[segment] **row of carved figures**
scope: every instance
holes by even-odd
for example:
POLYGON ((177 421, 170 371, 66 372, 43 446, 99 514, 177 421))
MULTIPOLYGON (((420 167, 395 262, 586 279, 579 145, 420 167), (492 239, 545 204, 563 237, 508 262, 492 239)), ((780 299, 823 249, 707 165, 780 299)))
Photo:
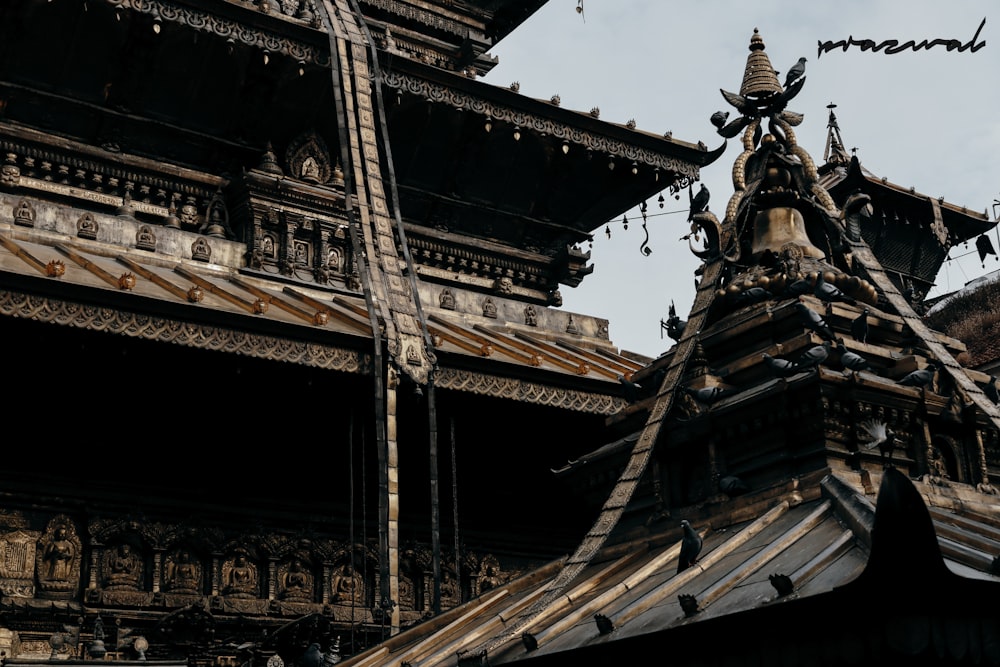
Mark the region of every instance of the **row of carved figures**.
MULTIPOLYGON (((209 548, 197 539, 180 539, 154 544, 142 539, 140 532, 110 534, 110 539, 94 539, 85 547, 73 520, 63 514, 50 519, 44 532, 20 528, 0 532, 0 594, 15 597, 75 598, 82 593, 90 600, 140 605, 156 596, 220 596, 234 600, 292 602, 371 607, 378 585, 378 562, 372 551, 358 544, 353 551, 346 545, 321 544, 303 540, 271 539, 272 552, 252 543, 209 548)), ((512 574, 503 572, 496 558, 490 555, 465 561, 460 582, 453 568, 442 567, 442 599, 447 607, 503 583, 512 574)), ((418 611, 430 607, 429 559, 409 550, 400 577, 400 608, 418 611)))

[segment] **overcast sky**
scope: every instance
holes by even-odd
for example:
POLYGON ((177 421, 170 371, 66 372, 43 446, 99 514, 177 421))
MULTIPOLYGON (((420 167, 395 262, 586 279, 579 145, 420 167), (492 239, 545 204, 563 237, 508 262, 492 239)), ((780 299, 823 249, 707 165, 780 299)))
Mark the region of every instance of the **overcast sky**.
MULTIPOLYGON (((598 106, 601 120, 623 124, 634 118, 638 129, 717 147, 723 142, 708 119, 715 110, 733 110, 723 99, 719 89, 739 92, 753 31, 758 28, 773 67, 782 74, 801 56, 807 57, 805 86, 788 108, 806 116, 796 131, 799 144, 822 164, 830 102, 837 104, 835 111, 846 148, 855 148, 862 165, 890 181, 994 217, 993 204, 1000 195, 1000 120, 1000 37, 1000 5, 994 0, 921 0, 810 2, 723 0, 582 0, 583 13, 577 12, 578 0, 552 0, 489 52, 500 61, 485 81, 502 87, 518 81, 521 94, 547 100, 558 93, 562 107, 586 112, 598 106), (944 39, 970 43, 978 29, 977 50, 907 49, 894 54, 874 53, 854 46, 817 55, 819 42, 857 39, 913 41, 944 39)), ((655 358, 674 343, 659 331, 672 299, 684 318, 694 297, 694 271, 700 263, 679 238, 686 233, 687 191, 678 202, 668 196, 664 209, 649 201, 649 257, 639 251, 644 238, 638 209, 628 212, 629 229, 624 231, 621 218, 609 221, 613 236, 595 233, 591 259, 596 269, 578 288, 562 287, 565 310, 608 318, 614 345, 655 358)), ((951 292, 1000 265, 992 256, 983 268, 973 245, 954 247, 930 295, 951 292)), ((711 208, 720 219, 733 189, 730 170, 740 148, 736 137, 720 159, 700 172, 712 195, 711 208)), ((993 245, 1000 250, 996 231, 992 232, 993 245)))

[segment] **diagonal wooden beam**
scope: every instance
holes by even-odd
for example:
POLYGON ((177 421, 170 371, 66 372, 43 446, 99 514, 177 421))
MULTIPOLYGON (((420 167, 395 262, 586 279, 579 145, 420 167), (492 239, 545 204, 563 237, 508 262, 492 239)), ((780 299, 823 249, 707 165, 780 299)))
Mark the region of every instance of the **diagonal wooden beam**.
POLYGON ((53 246, 83 268, 106 282, 111 286, 117 288, 122 288, 122 284, 119 277, 115 277, 94 262, 88 259, 74 249, 62 244, 57 244, 53 246))
POLYGON ((271 294, 236 277, 232 277, 229 281, 249 292, 258 298, 276 306, 308 323, 320 326, 326 323, 329 316, 325 309, 318 309, 314 312, 310 313, 279 297, 271 294))
MULTIPOLYGON (((586 361, 582 361, 578 358, 570 359, 563 355, 554 354, 548 349, 540 345, 536 345, 523 342, 515 335, 512 340, 509 336, 503 336, 503 340, 508 341, 510 345, 532 356, 543 358, 555 366, 580 375, 586 375, 590 373, 591 367, 586 361)), ((476 324, 474 329, 490 336, 500 337, 501 335, 482 325, 476 324)), ((596 369, 600 374, 601 369, 596 369)))
MULTIPOLYGON (((577 355, 587 358, 592 362, 601 366, 610 368, 616 372, 615 378, 619 374, 624 375, 627 379, 631 379, 631 375, 635 372, 643 368, 642 364, 631 362, 625 359, 617 360, 605 354, 598 353, 581 347, 565 341, 558 341, 556 345, 569 351, 577 355)), ((520 333, 516 335, 528 337, 520 333)))
POLYGON ((372 334, 369 322, 367 310, 349 308, 350 313, 354 313, 363 318, 360 322, 343 309, 343 302, 339 301, 335 297, 332 303, 342 306, 339 308, 335 308, 328 304, 313 298, 290 287, 284 287, 284 292, 300 300, 319 311, 325 312, 330 316, 368 336, 372 334))
POLYGON ((134 261, 123 256, 118 256, 118 261, 126 265, 133 271, 138 274, 179 298, 190 301, 189 291, 184 289, 134 261))
POLYGON ((541 366, 541 359, 536 355, 527 355, 499 341, 490 339, 478 334, 471 330, 463 328, 435 315, 431 314, 428 319, 452 331, 458 335, 474 341, 482 345, 489 345, 494 349, 507 356, 523 363, 533 366, 541 366))
POLYGON ((0 236, 0 242, 7 250, 43 275, 52 275, 48 269, 48 265, 42 262, 11 239, 5 236, 0 236))
POLYGON ((173 270, 207 291, 252 314, 262 314, 266 312, 268 302, 259 298, 252 302, 244 299, 222 288, 194 273, 182 267, 175 267, 173 270))

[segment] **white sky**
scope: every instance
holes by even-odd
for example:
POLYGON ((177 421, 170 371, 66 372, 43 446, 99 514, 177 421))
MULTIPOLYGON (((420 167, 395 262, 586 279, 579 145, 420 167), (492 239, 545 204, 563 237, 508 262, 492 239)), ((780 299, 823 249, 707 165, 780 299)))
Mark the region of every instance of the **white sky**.
MULTIPOLYGON (((708 119, 716 109, 734 112, 718 91, 739 92, 753 29, 758 28, 779 78, 801 55, 807 58, 805 87, 788 107, 806 118, 796 129, 798 143, 822 164, 827 130, 828 106, 832 101, 846 148, 855 148, 863 167, 898 184, 995 217, 992 204, 1000 195, 1000 165, 995 159, 1000 148, 1000 37, 1000 5, 994 0, 840 0, 836 3, 777 0, 583 0, 583 14, 576 12, 578 0, 552 0, 489 52, 500 62, 484 80, 500 87, 519 81, 521 94, 546 100, 558 93, 563 108, 585 111, 598 106, 602 120, 622 124, 634 118, 638 129, 717 147, 723 142, 708 119), (968 43, 986 18, 975 43, 987 42, 975 52, 948 51, 943 47, 890 54, 863 51, 856 46, 817 55, 819 42, 855 39, 918 41, 942 38, 968 43)), ((596 270, 577 288, 562 287, 565 310, 608 318, 612 342, 620 348, 655 357, 674 343, 659 331, 672 299, 684 318, 694 297, 694 271, 700 263, 679 238, 688 232, 686 190, 679 202, 668 196, 663 210, 651 199, 647 213, 684 212, 648 217, 651 256, 639 252, 644 236, 638 209, 628 212, 629 228, 623 231, 621 217, 611 221, 612 238, 596 231, 591 258, 596 270)), ((982 268, 973 244, 953 248, 930 296, 959 289, 967 282, 1000 266, 992 255, 982 268)), ((710 207, 720 219, 733 189, 730 169, 739 151, 738 136, 715 163, 701 170, 701 178, 712 194, 710 207)), ((989 232, 996 248, 1000 249, 996 230, 989 232)))

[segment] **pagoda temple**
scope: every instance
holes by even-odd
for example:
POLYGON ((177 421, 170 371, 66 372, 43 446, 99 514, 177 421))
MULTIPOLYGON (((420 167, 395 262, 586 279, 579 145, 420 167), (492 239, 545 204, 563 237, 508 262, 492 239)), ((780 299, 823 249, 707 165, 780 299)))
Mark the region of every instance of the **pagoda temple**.
POLYGON ((346 658, 531 571, 572 548, 591 517, 563 510, 567 492, 550 470, 597 447, 605 419, 626 407, 620 384, 651 360, 615 347, 607 320, 563 309, 560 290, 589 278, 592 233, 644 200, 687 187, 723 152, 562 107, 558 98, 534 99, 480 80, 497 62, 488 51, 544 4, 544 0, 439 1, 381 0, 28 0, 0 6, 0 319, 12 368, 4 383, 12 429, 24 434, 4 449, 0 485, 0 654, 5 660, 100 660, 272 665, 346 658))
POLYGON ((693 215, 692 250, 703 260, 692 310, 667 322, 676 345, 631 377, 645 392, 605 422, 614 439, 554 470, 598 517, 569 554, 347 661, 348 665, 533 665, 630 664, 657 659, 672 665, 851 664, 955 665, 1000 664, 1000 613, 989 601, 1000 592, 1000 537, 995 526, 1000 474, 1000 412, 989 391, 991 377, 961 365, 964 343, 926 326, 919 297, 951 245, 982 234, 996 225, 985 217, 876 179, 840 153, 818 167, 794 133, 805 117, 791 108, 806 79, 778 82, 759 31, 754 30, 739 92, 721 92, 739 114, 717 130, 725 138, 738 138, 741 151, 733 160, 733 192, 719 216, 708 208, 693 215), (913 229, 906 252, 894 236, 896 220, 913 229))

